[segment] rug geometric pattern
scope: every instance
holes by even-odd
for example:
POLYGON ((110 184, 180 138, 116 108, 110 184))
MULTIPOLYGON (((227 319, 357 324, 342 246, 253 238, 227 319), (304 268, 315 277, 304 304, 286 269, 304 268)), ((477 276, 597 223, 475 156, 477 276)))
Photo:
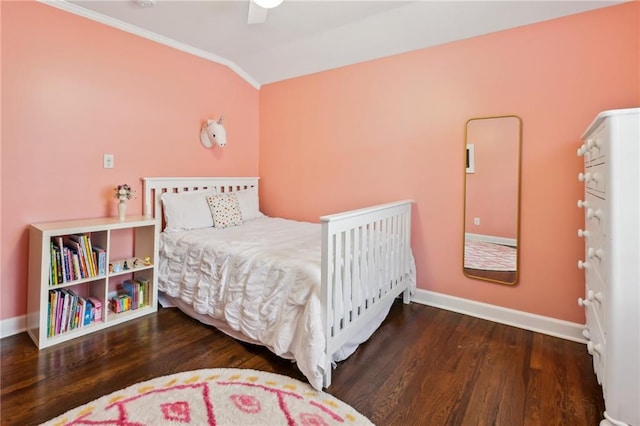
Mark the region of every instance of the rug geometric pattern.
POLYGON ((250 426, 291 425, 311 426, 320 425, 373 425, 370 421, 348 405, 326 393, 314 390, 310 385, 285 376, 246 369, 204 369, 165 376, 134 385, 100 398, 90 403, 72 410, 44 424, 48 426, 57 425, 86 425, 91 424, 132 426, 153 425, 209 425, 213 426, 234 425, 250 426))

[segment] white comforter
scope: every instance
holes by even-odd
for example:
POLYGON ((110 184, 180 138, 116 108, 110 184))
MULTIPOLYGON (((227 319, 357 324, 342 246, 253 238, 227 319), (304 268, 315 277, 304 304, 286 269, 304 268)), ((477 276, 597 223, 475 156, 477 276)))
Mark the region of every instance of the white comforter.
POLYGON ((246 222, 242 225, 223 229, 210 228, 161 234, 159 273, 159 290, 191 306, 197 312, 225 322, 231 329, 265 345, 276 354, 289 358, 294 357, 300 369, 316 389, 322 388, 322 375, 318 367, 324 365, 324 337, 321 320, 320 285, 321 225, 275 218, 260 218, 246 222))

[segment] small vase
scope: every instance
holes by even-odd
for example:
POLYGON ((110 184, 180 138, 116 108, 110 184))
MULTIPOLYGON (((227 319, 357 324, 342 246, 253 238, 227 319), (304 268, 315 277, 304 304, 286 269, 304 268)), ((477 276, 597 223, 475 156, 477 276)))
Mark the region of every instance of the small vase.
POLYGON ((126 202, 124 200, 120 200, 118 204, 118 216, 120 221, 124 221, 126 216, 126 212, 127 206, 126 202))

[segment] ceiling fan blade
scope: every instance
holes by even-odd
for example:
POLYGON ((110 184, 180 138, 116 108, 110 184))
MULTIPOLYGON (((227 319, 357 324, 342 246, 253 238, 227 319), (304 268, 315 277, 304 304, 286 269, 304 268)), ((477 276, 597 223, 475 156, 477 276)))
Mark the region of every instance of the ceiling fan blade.
POLYGON ((262 7, 256 4, 253 0, 249 0, 249 8, 247 24, 257 24, 264 23, 266 20, 268 9, 262 7))

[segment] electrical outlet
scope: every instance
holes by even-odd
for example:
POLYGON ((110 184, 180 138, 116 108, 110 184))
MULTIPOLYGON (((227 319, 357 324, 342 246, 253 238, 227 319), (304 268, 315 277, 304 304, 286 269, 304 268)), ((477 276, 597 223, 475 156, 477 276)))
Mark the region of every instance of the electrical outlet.
POLYGON ((103 168, 108 169, 114 168, 114 155, 112 154, 104 154, 103 159, 103 168))
POLYGON ((480 225, 480 219, 481 218, 478 217, 474 218, 474 225, 480 225))

